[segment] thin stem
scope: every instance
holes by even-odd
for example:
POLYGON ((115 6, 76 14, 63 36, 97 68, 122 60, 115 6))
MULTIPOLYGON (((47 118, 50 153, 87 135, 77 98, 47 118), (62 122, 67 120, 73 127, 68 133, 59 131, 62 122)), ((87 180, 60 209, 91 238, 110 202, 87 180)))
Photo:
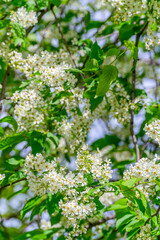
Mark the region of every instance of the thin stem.
POLYGON ((150 60, 152 67, 154 78, 156 82, 155 95, 155 99, 157 102, 158 98, 158 90, 159 84, 156 72, 155 64, 151 55, 151 51, 150 54, 150 60))
MULTIPOLYGON (((41 11, 40 15, 38 17, 38 23, 44 15, 48 10, 49 9, 44 9, 46 10, 41 11)), ((30 26, 32 27, 27 28, 26 33, 26 38, 27 36, 31 31, 34 27, 35 26, 30 26)))
POLYGON ((1 225, 4 230, 4 231, 6 238, 6 239, 10 240, 11 238, 8 232, 6 227, 5 227, 3 223, 3 219, 1 215, 1 225))
POLYGON ((73 63, 76 69, 77 67, 77 66, 74 59, 73 60, 73 56, 70 50, 67 42, 66 39, 65 39, 63 34, 61 30, 60 24, 56 15, 53 9, 52 10, 53 15, 54 15, 58 30, 61 36, 67 50, 73 63))
POLYGON ((148 144, 148 141, 144 143, 142 147, 142 152, 141 150, 140 158, 142 158, 145 150, 148 144))
POLYGON ((96 222, 92 223, 89 223, 88 229, 92 228, 92 227, 100 225, 107 222, 108 221, 116 218, 116 216, 114 215, 112 215, 108 217, 100 220, 96 222))
MULTIPOLYGON (((77 68, 78 68, 71 52, 67 42, 62 32, 60 24, 58 19, 52 7, 52 12, 55 18, 55 19, 57 26, 59 32, 63 41, 68 52, 73 63, 76 69, 77 68)), ((83 77, 82 73, 80 73, 81 76, 84 80, 84 75, 83 77)))
POLYGON ((0 98, 0 112, 2 109, 2 102, 4 98, 5 100, 5 94, 7 82, 10 71, 10 67, 8 66, 5 74, 4 77, 2 84, 2 90, 0 98))
POLYGON ((127 232, 125 232, 123 239, 124 240, 128 239, 127 238, 127 232))
POLYGON ((1 187, 0 186, 0 190, 1 190, 7 187, 22 181, 26 180, 26 178, 24 178, 22 179, 16 180, 16 181, 10 184, 7 184, 1 187))
MULTIPOLYGON (((139 161, 140 157, 140 152, 137 139, 134 131, 134 109, 131 109, 131 115, 130 126, 130 130, 133 142, 135 147, 136 153, 136 161, 139 161)), ((131 99, 132 103, 134 103, 135 97, 135 93, 136 77, 136 68, 137 60, 134 56, 133 60, 132 75, 132 82, 131 99)), ((139 48, 138 47, 139 41, 141 36, 147 27, 148 25, 148 21, 141 30, 136 36, 135 47, 139 48)))
POLYGON ((155 214, 154 214, 146 220, 145 224, 143 225, 146 225, 149 221, 150 219, 156 216, 158 216, 158 215, 160 211, 160 206, 159 206, 155 214))

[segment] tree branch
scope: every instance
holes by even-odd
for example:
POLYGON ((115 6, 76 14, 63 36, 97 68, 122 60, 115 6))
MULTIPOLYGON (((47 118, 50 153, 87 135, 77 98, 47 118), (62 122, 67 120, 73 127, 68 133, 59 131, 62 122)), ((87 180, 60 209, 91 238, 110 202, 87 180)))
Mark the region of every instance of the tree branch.
POLYGON ((154 78, 156 82, 155 95, 155 99, 157 102, 158 98, 158 90, 159 84, 156 72, 155 64, 151 55, 151 51, 150 53, 150 63, 152 66, 152 67, 154 78))
POLYGON ((143 225, 146 225, 152 217, 157 216, 158 216, 158 215, 160 211, 160 206, 159 206, 155 214, 154 214, 146 220, 145 224, 143 225))
POLYGON ((142 147, 142 152, 141 150, 140 158, 142 158, 145 150, 147 146, 148 142, 148 141, 144 143, 142 147))
POLYGON ((107 222, 108 221, 116 218, 116 216, 114 215, 112 215, 108 217, 100 220, 96 222, 92 223, 89 222, 89 224, 88 229, 89 229, 95 226, 100 225, 107 222))
POLYGON ((4 226, 2 216, 1 217, 1 225, 4 230, 5 236, 6 234, 6 239, 10 240, 11 238, 8 232, 6 227, 4 226))
POLYGON ((4 98, 5 100, 5 94, 7 82, 10 71, 10 67, 8 66, 5 74, 4 77, 2 84, 2 90, 0 98, 0 112, 2 109, 2 103, 4 98))
MULTIPOLYGON (((55 19, 57 26, 59 32, 63 41, 68 52, 73 63, 75 67, 75 68, 79 69, 78 68, 71 52, 67 42, 62 32, 60 24, 58 19, 52 7, 52 12, 55 18, 55 19)), ((81 72, 80 74, 82 78, 83 80, 84 78, 82 74, 81 72)))
MULTIPOLYGON (((38 17, 38 23, 44 15, 48 10, 49 9, 44 9, 46 10, 41 11, 40 15, 38 17)), ((32 27, 27 28, 26 33, 26 38, 27 36, 31 31, 34 27, 35 26, 30 26, 32 27)))
POLYGON ((22 181, 26 180, 26 178, 24 178, 22 179, 16 180, 16 181, 10 184, 7 184, 1 187, 0 186, 0 190, 1 190, 7 187, 22 181))
POLYGON ((58 30, 61 36, 67 50, 73 63, 76 69, 77 67, 77 66, 74 59, 73 58, 72 54, 70 50, 67 42, 66 39, 65 39, 63 34, 61 30, 60 24, 56 15, 53 9, 52 10, 53 15, 54 15, 58 30))
MULTIPOLYGON (((135 147, 136 153, 136 160, 139 161, 140 157, 140 152, 137 139, 135 134, 134 131, 134 109, 131 109, 131 115, 130 126, 130 130, 133 142, 135 147)), ((133 60, 132 75, 132 82, 131 99, 132 103, 134 103, 135 97, 135 93, 136 77, 136 68, 137 60, 134 56, 133 60)), ((141 36, 147 27, 148 25, 148 21, 141 30, 136 36, 135 47, 138 47, 139 41, 141 36)))

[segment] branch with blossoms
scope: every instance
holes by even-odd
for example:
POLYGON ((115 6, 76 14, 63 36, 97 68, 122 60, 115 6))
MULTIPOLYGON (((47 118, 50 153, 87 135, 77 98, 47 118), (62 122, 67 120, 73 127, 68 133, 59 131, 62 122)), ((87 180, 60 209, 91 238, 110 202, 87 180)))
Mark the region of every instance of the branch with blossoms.
POLYGON ((72 0, 67 1, 59 0, 8 1, 4 0, 0 4, 4 12, 0 11, 0 73, 3 77, 2 82, 1 101, 4 105, 4 111, 0 118, 0 186, 1 194, 9 206, 7 213, 2 214, 2 238, 7 239, 25 240, 29 239, 50 239, 54 237, 58 240, 126 239, 130 240, 159 239, 159 225, 160 161, 158 150, 160 143, 160 129, 158 91, 159 93, 159 82, 157 65, 159 58, 159 1, 134 1, 128 0, 90 1, 84 2, 72 0), (9 220, 14 216, 21 221, 21 226, 15 225, 11 233, 9 220), (156 91, 145 87, 148 77, 155 83, 156 91), (18 206, 12 206, 12 200, 16 202, 18 206), (17 215, 9 214, 15 209, 17 215), (141 60, 149 57, 145 63, 141 60), (151 49, 154 53, 151 59, 151 49))

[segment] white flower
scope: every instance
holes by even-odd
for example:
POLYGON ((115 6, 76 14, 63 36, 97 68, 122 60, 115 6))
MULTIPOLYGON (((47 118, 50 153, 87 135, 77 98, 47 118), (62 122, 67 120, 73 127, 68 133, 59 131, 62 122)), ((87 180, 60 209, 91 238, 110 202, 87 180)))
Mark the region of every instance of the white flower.
POLYGON ((38 22, 36 14, 34 11, 27 12, 26 8, 24 7, 20 7, 22 8, 17 8, 19 9, 15 12, 12 12, 10 18, 13 24, 14 23, 18 23, 24 27, 25 28, 33 26, 38 22))
POLYGON ((0 174, 0 180, 3 180, 5 178, 5 174, 0 174))

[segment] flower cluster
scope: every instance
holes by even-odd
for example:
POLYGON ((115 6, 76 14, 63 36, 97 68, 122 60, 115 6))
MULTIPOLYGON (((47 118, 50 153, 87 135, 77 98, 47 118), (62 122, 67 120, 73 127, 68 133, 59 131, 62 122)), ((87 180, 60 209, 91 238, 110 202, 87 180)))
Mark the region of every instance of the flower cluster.
POLYGON ((131 17, 141 14, 145 14, 148 10, 148 8, 147 1, 145 0, 134 1, 130 0, 109 0, 105 2, 109 2, 112 6, 112 7, 116 8, 116 11, 114 19, 118 21, 122 21, 120 20, 126 21, 130 20, 131 17))
POLYGON ((22 54, 15 51, 10 52, 9 55, 10 62, 11 66, 17 69, 18 69, 25 74, 27 78, 31 78, 34 75, 35 78, 42 81, 44 85, 48 85, 49 87, 53 87, 54 89, 58 91, 63 90, 63 86, 65 82, 68 82, 68 86, 69 85, 73 86, 77 80, 76 79, 73 74, 70 73, 65 70, 69 69, 71 67, 70 60, 68 53, 67 53, 62 50, 60 52, 53 54, 55 53, 50 53, 46 51, 41 52, 41 54, 28 55, 26 59, 23 58, 22 54))
POLYGON ((71 66, 68 60, 68 54, 61 50, 60 52, 55 54, 45 51, 40 54, 29 55, 24 59, 21 53, 14 51, 8 53, 10 65, 24 73, 28 79, 32 78, 32 81, 26 89, 19 93, 15 93, 12 99, 16 104, 15 110, 15 114, 21 130, 32 129, 42 128, 44 118, 47 114, 43 111, 45 105, 49 107, 49 102, 59 93, 64 91, 68 92, 59 100, 63 110, 64 108, 67 114, 66 118, 59 119, 54 121, 55 131, 63 136, 69 145, 72 152, 73 152, 85 142, 89 128, 95 119, 99 118, 105 115, 106 102, 105 98, 99 106, 91 112, 91 106, 89 100, 83 98, 83 90, 75 86, 77 80, 74 75, 67 71, 71 66), (52 93, 52 94, 43 100, 42 91, 46 86, 49 87, 52 93), (66 85, 69 90, 64 90, 66 85), (33 109, 31 106, 33 102, 33 109), (31 93, 31 98, 29 97, 31 93), (77 140, 77 136, 79 136, 77 140))
POLYGON ((109 90, 107 93, 107 98, 110 105, 110 112, 113 117, 116 118, 119 123, 125 123, 129 121, 130 121, 130 115, 129 111, 130 107, 130 98, 129 96, 121 84, 117 83, 116 83, 112 90, 109 90))
POLYGON ((155 240, 158 238, 151 233, 152 231, 151 224, 149 223, 147 224, 142 227, 141 228, 140 232, 137 234, 135 239, 138 240, 155 240))
POLYGON ((26 8, 24 7, 20 7, 22 8, 17 8, 19 9, 15 12, 12 12, 10 16, 11 22, 14 23, 18 23, 24 27, 25 28, 33 26, 38 22, 36 14, 34 11, 27 12, 26 8))
POLYGON ((90 105, 89 101, 87 99, 83 99, 83 91, 78 88, 73 89, 70 90, 71 95, 70 98, 65 98, 65 97, 61 99, 61 104, 66 107, 67 112, 70 119, 70 121, 67 120, 69 119, 65 119, 64 118, 62 122, 55 120, 55 124, 60 135, 65 136, 64 137, 69 145, 72 152, 77 148, 84 144, 90 127, 94 120, 101 117, 106 114, 105 113, 106 103, 105 99, 95 110, 91 112, 90 105), (75 109, 77 109, 80 111, 75 111, 75 109))
POLYGON ((8 56, 9 52, 10 51, 8 42, 2 42, 0 45, 0 57, 6 62, 8 62, 9 58, 8 56))
POLYGON ((13 94, 12 99, 13 102, 16 103, 14 111, 18 125, 18 127, 20 131, 24 131, 28 130, 28 131, 41 129, 45 129, 44 122, 45 116, 47 116, 47 112, 45 114, 43 109, 45 105, 45 101, 44 101, 41 93, 40 90, 42 88, 42 84, 40 83, 32 82, 30 85, 20 92, 17 91, 13 94))
MULTIPOLYGON (((150 160, 147 158, 143 158, 138 161, 134 166, 130 166, 129 170, 126 170, 124 173, 124 177, 123 175, 124 180, 127 180, 133 178, 138 178, 142 179, 138 182, 141 183, 143 183, 143 185, 141 185, 137 186, 138 189, 143 192, 143 193, 148 200, 151 195, 153 196, 155 193, 155 187, 154 189, 155 183, 155 179, 160 177, 160 166, 159 162, 158 164, 156 163, 157 159, 157 157, 152 160, 150 160)), ((138 194, 137 192, 137 196, 138 198, 138 194)))
POLYGON ((46 230, 51 228, 51 224, 50 221, 46 221, 45 219, 42 219, 40 224, 41 228, 41 229, 46 230))
POLYGON ((79 171, 83 171, 85 173, 92 173, 93 178, 97 179, 100 178, 103 180, 101 181, 105 181, 111 178, 112 175, 111 174, 112 172, 110 166, 110 160, 106 159, 104 162, 102 159, 101 152, 99 151, 96 153, 92 155, 90 154, 85 146, 84 147, 83 145, 82 150, 79 151, 77 155, 77 159, 76 161, 78 168, 79 171))
POLYGON ((158 177, 160 177, 160 164, 157 164, 156 162, 156 158, 152 160, 150 160, 147 158, 142 158, 133 166, 131 166, 129 170, 127 170, 124 174, 124 179, 136 178, 141 178, 143 182, 147 181, 151 182, 157 178, 158 177))
MULTIPOLYGON (((47 113, 43 111, 46 104, 47 104, 47 100, 45 101, 43 100, 42 91, 47 86, 54 89, 52 96, 53 97, 60 91, 64 91, 64 83, 69 83, 67 84, 73 86, 77 80, 76 79, 73 74, 65 71, 65 69, 69 68, 69 65, 65 64, 64 61, 69 56, 62 51, 54 55, 47 52, 42 52, 40 56, 36 54, 32 56, 30 54, 25 60, 22 55, 23 54, 13 51, 8 54, 9 58, 10 65, 15 68, 18 69, 26 75, 26 77, 30 79, 32 77, 33 80, 28 87, 20 92, 16 92, 13 96, 12 99, 16 104, 14 112, 17 118, 17 121, 19 125, 19 129, 24 130, 31 129, 29 130, 38 129, 43 129, 43 121, 47 113), (32 76, 34 75, 34 80, 32 76)), ((50 98, 47 99, 50 101, 50 98)))
POLYGON ((76 221, 79 220, 86 219, 86 217, 92 215, 92 213, 96 211, 95 205, 94 203, 90 203, 85 205, 81 203, 79 204, 77 200, 75 200, 75 199, 65 203, 61 200, 59 203, 60 208, 62 209, 63 215, 69 219, 73 224, 76 224, 76 221))
POLYGON ((61 166, 60 160, 56 158, 52 161, 46 160, 42 154, 36 154, 36 157, 30 154, 26 157, 25 164, 25 170, 31 191, 35 194, 41 196, 45 195, 49 192, 54 195, 54 194, 61 193, 63 197, 59 201, 59 206, 62 211, 63 216, 61 221, 64 222, 65 228, 73 227, 73 231, 71 231, 70 236, 77 236, 82 233, 86 232, 86 226, 81 226, 80 224, 81 220, 92 217, 96 212, 96 206, 93 200, 93 196, 86 196, 88 192, 92 188, 88 186, 88 175, 96 181, 106 182, 111 176, 112 171, 109 165, 111 161, 107 160, 103 162, 99 151, 92 156, 88 151, 87 147, 84 146, 78 153, 77 160, 78 169, 78 173, 69 172, 65 167, 61 166), (81 187, 82 191, 78 191, 81 187))
POLYGON ((155 0, 152 0, 149 4, 147 0, 131 1, 133 0, 107 0, 106 2, 110 3, 114 9, 115 7, 116 11, 114 16, 114 20, 120 22, 121 20, 124 21, 128 21, 133 17, 139 15, 143 17, 143 16, 148 18, 148 23, 147 36, 145 39, 145 44, 147 49, 150 50, 151 47, 155 45, 159 45, 160 43, 158 35, 157 36, 156 31, 159 32, 159 27, 157 26, 155 30, 156 23, 157 25, 157 20, 159 20, 159 11, 160 5, 159 1, 155 0))
POLYGON ((156 120, 149 124, 146 124, 144 128, 145 131, 148 136, 149 137, 158 142, 159 145, 160 143, 160 120, 156 120))
POLYGON ((121 198, 123 198, 123 195, 121 193, 118 195, 117 195, 113 192, 107 192, 105 193, 101 196, 99 200, 100 200, 103 205, 108 206, 112 204, 121 198))

